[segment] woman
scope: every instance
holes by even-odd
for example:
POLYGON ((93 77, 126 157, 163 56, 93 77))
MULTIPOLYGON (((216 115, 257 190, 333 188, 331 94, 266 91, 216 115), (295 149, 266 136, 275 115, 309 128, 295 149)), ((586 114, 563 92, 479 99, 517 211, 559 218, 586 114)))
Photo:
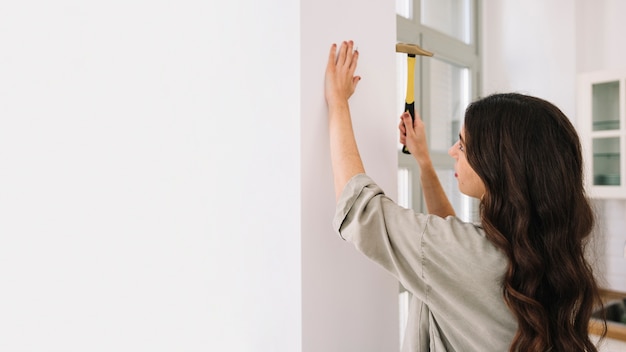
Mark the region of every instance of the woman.
POLYGON ((459 140, 448 152, 454 159, 460 192, 480 200, 481 225, 462 222, 457 218, 439 183, 428 154, 423 125, 418 116, 413 123, 408 113, 402 114, 400 126, 401 142, 406 145, 420 166, 422 184, 429 215, 418 214, 398 206, 365 174, 352 129, 348 101, 361 78, 354 75, 359 55, 353 48, 353 42, 344 42, 338 50, 334 44, 331 48, 326 72, 325 93, 328 106, 331 152, 337 207, 334 223, 341 236, 394 275, 413 294, 403 351, 597 351, 587 332, 591 311, 599 300, 598 289, 590 267, 584 257, 584 247, 593 226, 593 214, 584 193, 581 150, 577 134, 569 121, 558 108, 541 99, 517 94, 494 95, 478 101, 468 107, 459 140))

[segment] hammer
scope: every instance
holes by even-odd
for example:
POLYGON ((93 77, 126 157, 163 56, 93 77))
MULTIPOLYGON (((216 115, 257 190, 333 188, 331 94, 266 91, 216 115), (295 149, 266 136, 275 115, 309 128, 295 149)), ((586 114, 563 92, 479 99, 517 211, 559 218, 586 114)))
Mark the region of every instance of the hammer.
MULTIPOLYGON (((396 53, 407 53, 407 86, 405 104, 405 111, 410 113, 413 122, 415 118, 415 106, 414 87, 415 67, 416 55, 425 56, 433 56, 433 53, 425 50, 415 44, 398 43, 396 46, 396 53)), ((406 154, 410 154, 409 150, 403 145, 402 152, 406 154)))

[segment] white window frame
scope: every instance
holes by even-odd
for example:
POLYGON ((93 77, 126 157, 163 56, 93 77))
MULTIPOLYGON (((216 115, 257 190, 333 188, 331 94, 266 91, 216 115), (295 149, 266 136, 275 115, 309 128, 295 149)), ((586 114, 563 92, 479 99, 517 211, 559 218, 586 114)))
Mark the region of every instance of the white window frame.
MULTIPOLYGON (((471 31, 471 43, 469 44, 424 25, 420 24, 421 12, 421 0, 412 0, 412 16, 411 20, 397 14, 397 42, 416 43, 425 49, 434 53, 436 58, 458 66, 468 68, 470 73, 470 101, 474 100, 479 96, 481 61, 478 36, 480 25, 479 9, 481 0, 471 0, 473 4, 470 15, 471 31)), ((416 66, 416 84, 415 95, 416 109, 420 114, 425 124, 427 141, 432 141, 428 127, 438 122, 431 120, 430 92, 427 88, 430 83, 430 62, 431 58, 418 56, 416 66)), ((409 206, 416 211, 426 212, 419 180, 419 169, 411 155, 403 154, 399 148, 398 153, 398 166, 409 170, 409 176, 411 193, 409 206)), ((431 158, 436 169, 453 169, 454 161, 445 151, 437 151, 431 150, 431 158)), ((397 98, 402 100, 404 95, 397 98)))
MULTIPOLYGON (((470 83, 470 101, 478 99, 480 90, 480 83, 481 59, 479 35, 481 26, 480 10, 481 6, 481 0, 470 0, 474 6, 470 6, 470 44, 421 24, 421 0, 411 0, 411 19, 397 15, 397 42, 414 43, 429 51, 433 52, 437 59, 445 61, 451 64, 469 69, 470 83)), ((426 136, 428 141, 432 140, 429 129, 431 125, 438 122, 431 120, 430 92, 427 88, 430 84, 430 62, 431 58, 418 56, 416 66, 415 110, 420 113, 426 127, 426 136)), ((398 168, 408 170, 408 195, 398 195, 404 198, 407 204, 403 204, 419 212, 427 212, 424 203, 419 174, 419 168, 412 156, 402 153, 401 146, 398 150, 398 168)), ((399 297, 400 333, 400 342, 403 342, 408 312, 408 303, 409 296, 404 288, 400 284, 399 297)), ((444 151, 434 151, 430 148, 433 165, 437 170, 454 170, 454 160, 444 151)), ((467 220, 477 221, 477 204, 475 200, 470 207, 472 213, 467 220)), ((405 94, 400 94, 399 101, 403 100, 405 94)), ((463 199, 466 204, 471 200, 463 199)))

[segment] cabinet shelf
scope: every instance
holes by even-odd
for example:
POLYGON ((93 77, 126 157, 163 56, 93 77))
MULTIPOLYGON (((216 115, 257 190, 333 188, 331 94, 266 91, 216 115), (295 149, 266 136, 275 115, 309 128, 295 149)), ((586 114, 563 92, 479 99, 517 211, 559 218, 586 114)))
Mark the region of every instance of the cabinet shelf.
POLYGON ((595 158, 619 158, 621 154, 617 153, 594 153, 593 156, 595 158))
POLYGON ((615 174, 611 175, 607 175, 595 175, 594 178, 594 186, 619 186, 621 183, 621 178, 619 174, 615 174))
POLYGON ((593 130, 596 131, 619 130, 620 128, 620 121, 618 120, 607 120, 605 121, 594 121, 593 124, 593 130))

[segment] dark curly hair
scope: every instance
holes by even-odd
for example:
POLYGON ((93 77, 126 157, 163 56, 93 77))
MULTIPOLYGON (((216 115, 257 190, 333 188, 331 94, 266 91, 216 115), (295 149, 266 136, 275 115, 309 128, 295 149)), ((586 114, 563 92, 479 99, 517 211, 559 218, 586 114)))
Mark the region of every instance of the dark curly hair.
POLYGON ((598 287, 589 264, 584 257, 585 247, 594 224, 594 216, 583 187, 583 164, 579 138, 570 121, 556 106, 539 98, 512 93, 493 95, 474 102, 467 108, 465 118, 465 132, 466 154, 469 163, 483 181, 486 191, 480 203, 480 215, 487 238, 508 256, 508 267, 502 282, 504 300, 518 321, 518 328, 509 351, 597 351, 588 334, 588 326, 593 309, 599 301, 598 287))

